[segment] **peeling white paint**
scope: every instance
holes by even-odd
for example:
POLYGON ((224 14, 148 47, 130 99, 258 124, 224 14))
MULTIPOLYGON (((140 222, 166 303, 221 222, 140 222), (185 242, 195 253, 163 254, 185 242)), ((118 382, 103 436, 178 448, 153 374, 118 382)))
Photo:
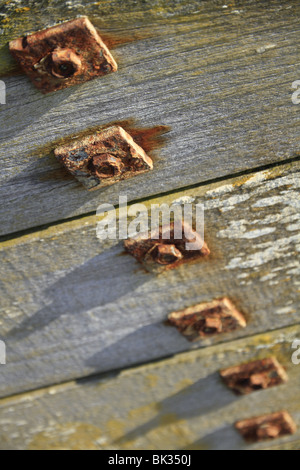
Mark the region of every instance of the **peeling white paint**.
POLYGON ((300 238, 297 236, 292 236, 289 238, 284 238, 261 244, 266 246, 265 250, 252 253, 245 258, 238 256, 232 259, 225 269, 245 269, 257 267, 269 262, 275 259, 280 259, 283 255, 288 258, 294 254, 290 252, 291 248, 291 244, 300 238))
POLYGON ((275 273, 270 273, 260 278, 261 281, 264 282, 272 279, 277 277, 277 274, 275 273))
POLYGON ((276 228, 274 227, 265 228, 247 231, 246 232, 246 227, 244 225, 236 226, 234 224, 224 230, 219 231, 217 235, 219 238, 240 239, 252 239, 261 237, 267 235, 276 231, 276 228))
POLYGON ((232 192, 235 188, 233 184, 229 184, 218 187, 212 190, 207 191, 205 195, 207 197, 219 197, 225 194, 232 192))
POLYGON ((300 209, 300 205, 299 194, 295 192, 291 191, 283 195, 268 197, 255 202, 252 207, 262 208, 272 206, 278 204, 287 204, 293 207, 300 209))
POLYGON ((192 204, 195 200, 195 198, 190 196, 184 196, 177 199, 172 202, 172 205, 177 205, 192 204))
POLYGON ((286 230, 291 231, 296 231, 300 230, 300 223, 296 224, 291 224, 286 227, 286 230))
POLYGON ((279 309, 275 311, 275 314, 280 315, 292 314, 296 311, 294 310, 290 307, 285 307, 280 309, 279 309))
POLYGON ((268 44, 257 48, 256 51, 257 53, 261 54, 269 50, 276 48, 276 44, 268 44))

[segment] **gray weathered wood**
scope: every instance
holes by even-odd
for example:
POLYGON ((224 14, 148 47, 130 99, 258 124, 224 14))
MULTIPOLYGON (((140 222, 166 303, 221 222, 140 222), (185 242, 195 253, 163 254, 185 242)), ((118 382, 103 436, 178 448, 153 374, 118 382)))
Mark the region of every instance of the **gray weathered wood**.
POLYGON ((270 3, 244 0, 224 8, 224 1, 202 2, 198 1, 170 2, 127 2, 112 0, 96 3, 89 0, 64 2, 60 0, 43 2, 43 9, 38 2, 21 0, 3 6, 1 50, 2 71, 6 71, 13 66, 7 55, 6 41, 27 32, 48 26, 56 21, 72 18, 78 14, 87 14, 103 33, 115 35, 120 40, 133 41, 118 47, 113 52, 119 64, 119 73, 47 96, 34 89, 25 76, 4 77, 7 87, 7 105, 2 105, 0 111, 2 125, 0 131, 1 155, 0 197, 3 202, 0 209, 0 235, 94 211, 100 202, 117 203, 119 192, 125 193, 132 200, 219 177, 299 155, 299 108, 291 102, 293 82, 299 78, 297 74, 299 26, 299 0, 275 0, 270 3), (62 170, 51 152, 57 140, 110 122, 134 118, 138 125, 149 126, 166 125, 171 127, 165 147, 158 152, 154 171, 92 194, 88 192, 62 170))
POLYGON ((293 341, 300 338, 300 327, 296 326, 200 350, 182 354, 168 360, 124 371, 115 376, 102 377, 61 385, 0 401, 0 449, 14 449, 48 450, 63 449, 70 450, 125 449, 134 450, 197 449, 201 450, 258 449, 295 446, 295 441, 300 441, 300 403, 296 398, 299 387, 300 367, 292 364, 291 359, 293 341), (287 384, 238 398, 221 381, 218 373, 221 368, 275 355, 287 370, 289 380, 287 384), (289 412, 298 427, 297 434, 273 441, 247 445, 234 428, 234 423, 239 420, 283 410, 289 412))
POLYGON ((191 201, 204 203, 206 240, 211 252, 209 259, 157 276, 146 273, 131 255, 123 255, 123 243, 116 241, 100 242, 96 237, 96 217, 88 217, 56 226, 0 244, 0 303, 1 307, 0 338, 6 341, 8 353, 7 365, 1 370, 0 391, 2 396, 75 378, 149 361, 195 347, 202 347, 214 343, 278 328, 299 322, 299 162, 198 188, 147 201, 147 208, 152 204, 191 201), (172 327, 167 327, 164 322, 170 312, 227 295, 245 315, 248 322, 247 328, 238 332, 203 341, 193 346, 172 327))

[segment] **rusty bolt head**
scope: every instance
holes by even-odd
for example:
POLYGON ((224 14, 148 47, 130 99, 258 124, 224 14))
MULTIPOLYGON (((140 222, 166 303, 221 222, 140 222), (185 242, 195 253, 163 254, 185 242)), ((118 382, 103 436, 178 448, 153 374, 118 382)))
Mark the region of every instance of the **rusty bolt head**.
POLYGON ((60 79, 65 79, 74 76, 81 71, 82 63, 79 56, 70 49, 56 49, 47 56, 45 63, 45 67, 48 72, 54 77, 60 79))
POLYGON ((254 389, 264 389, 268 388, 268 387, 270 380, 267 374, 261 373, 256 373, 258 374, 253 374, 249 379, 250 384, 253 388, 254 389))
POLYGON ((181 252, 177 249, 175 245, 158 244, 153 251, 153 259, 158 263, 162 265, 168 265, 173 264, 177 262, 183 258, 183 256, 181 252))
POLYGON ((94 171, 97 177, 101 179, 111 178, 115 178, 121 175, 124 168, 124 164, 122 163, 121 159, 111 154, 106 153, 104 154, 95 156, 91 163, 91 167, 94 171))
POLYGON ((272 424, 264 424, 258 428, 256 432, 258 439, 263 439, 261 440, 268 439, 273 439, 279 436, 280 432, 280 426, 272 424))
POLYGON ((168 225, 164 225, 151 232, 151 236, 147 233, 140 234, 125 241, 124 244, 126 250, 140 262, 141 262, 148 271, 155 274, 160 274, 165 271, 178 267, 182 264, 196 261, 209 255, 210 251, 207 245, 199 234, 194 231, 186 222, 178 221, 173 222, 168 225), (187 243, 191 240, 195 240, 195 246, 200 247, 193 250, 187 249, 187 243))
POLYGON ((71 144, 57 148, 54 152, 56 156, 72 175, 76 177, 87 189, 92 190, 113 184, 127 178, 130 178, 150 170, 154 167, 151 159, 145 152, 121 126, 112 126, 97 133, 76 141, 71 144))
POLYGON ((203 330, 206 335, 215 335, 213 334, 221 333, 223 328, 221 318, 217 315, 210 315, 212 316, 207 316, 204 320, 203 330))
POLYGON ((159 274, 167 269, 171 268, 176 267, 183 258, 183 254, 181 252, 174 244, 155 243, 148 251, 143 254, 142 262, 147 268, 147 270, 157 274, 159 274))

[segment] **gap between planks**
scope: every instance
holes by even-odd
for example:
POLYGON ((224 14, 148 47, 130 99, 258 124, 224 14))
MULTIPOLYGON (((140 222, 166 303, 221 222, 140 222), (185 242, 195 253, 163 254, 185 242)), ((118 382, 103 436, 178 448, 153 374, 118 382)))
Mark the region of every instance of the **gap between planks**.
MULTIPOLYGON (((156 194, 149 197, 139 198, 128 203, 129 206, 147 201, 149 201, 181 192, 211 185, 211 184, 225 182, 232 179, 249 175, 265 171, 271 169, 300 161, 300 155, 295 157, 269 164, 249 169, 243 171, 197 183, 172 190, 156 194)), ((58 226, 70 222, 83 220, 88 217, 96 216, 96 211, 92 211, 76 216, 55 221, 51 223, 33 227, 29 229, 14 232, 0 237, 0 244, 4 242, 15 240, 22 237, 46 230, 52 227, 58 226)), ((119 207, 116 203, 115 208, 118 209, 119 207)))
MULTIPOLYGON (((18 402, 30 395, 33 397, 38 397, 54 389, 64 391, 69 387, 94 381, 101 381, 105 382, 114 379, 120 375, 146 367, 158 365, 170 360, 178 360, 194 354, 200 353, 205 349, 196 349, 159 357, 159 358, 140 363, 136 363, 128 367, 115 369, 101 373, 96 373, 83 376, 69 380, 54 383, 45 387, 32 388, 15 394, 10 394, 0 397, 0 407, 13 400, 18 402)), ((290 331, 299 326, 300 328, 300 323, 297 322, 293 324, 273 330, 269 330, 262 333, 256 333, 232 340, 232 339, 225 340, 209 346, 205 347, 206 352, 220 348, 224 345, 250 341, 256 337, 265 336, 269 334, 274 335, 281 332, 290 331)))

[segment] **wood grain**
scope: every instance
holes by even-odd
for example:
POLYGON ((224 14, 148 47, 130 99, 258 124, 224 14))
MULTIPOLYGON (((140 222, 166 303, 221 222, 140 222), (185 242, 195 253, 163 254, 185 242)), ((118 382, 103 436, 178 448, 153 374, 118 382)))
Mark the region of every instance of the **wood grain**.
POLYGON ((130 201, 142 198, 283 160, 299 156, 299 108, 292 104, 292 83, 299 78, 297 74, 300 5, 298 0, 248 1, 233 2, 224 9, 224 1, 208 1, 128 2, 109 0, 104 2, 45 0, 41 9, 38 2, 19 0, 7 2, 1 8, 0 62, 3 74, 11 70, 13 64, 8 55, 6 44, 8 40, 80 14, 88 14, 109 44, 119 46, 112 51, 119 64, 119 73, 46 96, 34 89, 25 76, 16 75, 3 78, 7 87, 7 104, 0 107, 1 126, 0 131, 1 148, 0 198, 5 202, 0 206, 1 234, 6 234, 95 211, 100 202, 116 203, 120 192, 127 194, 130 201), (113 122, 134 118, 138 126, 150 127, 164 125, 171 128, 166 145, 157 153, 153 172, 90 194, 60 167, 53 154, 53 148, 70 136, 113 122))
POLYGON ((1 371, 0 392, 3 396, 100 372, 108 371, 150 361, 195 347, 205 347, 212 344, 279 328, 299 322, 299 173, 300 163, 295 163, 233 179, 146 201, 146 209, 152 204, 193 202, 205 205, 205 239, 211 251, 210 256, 195 264, 187 264, 159 276, 147 273, 133 257, 124 253, 123 242, 111 240, 101 241, 96 238, 97 217, 85 217, 5 242, 0 245, 0 313, 0 339, 7 341, 8 363, 1 371), (244 330, 191 344, 173 328, 164 324, 169 313, 203 302, 227 296, 246 317, 248 325, 244 330))
POLYGON ((115 376, 97 377, 53 387, 6 399, 0 401, 0 429, 1 449, 98 450, 102 449, 157 450, 189 449, 208 450, 251 450, 278 447, 288 448, 295 447, 295 442, 300 440, 300 402, 295 398, 299 387, 300 367, 291 363, 291 345, 295 338, 300 338, 300 325, 179 355, 167 360, 121 372, 115 376), (281 386, 257 392, 247 396, 237 397, 222 382, 219 376, 219 369, 275 354, 287 371, 289 382, 281 386), (233 427, 237 420, 279 411, 284 409, 289 412, 298 427, 297 434, 277 440, 247 445, 233 427))

